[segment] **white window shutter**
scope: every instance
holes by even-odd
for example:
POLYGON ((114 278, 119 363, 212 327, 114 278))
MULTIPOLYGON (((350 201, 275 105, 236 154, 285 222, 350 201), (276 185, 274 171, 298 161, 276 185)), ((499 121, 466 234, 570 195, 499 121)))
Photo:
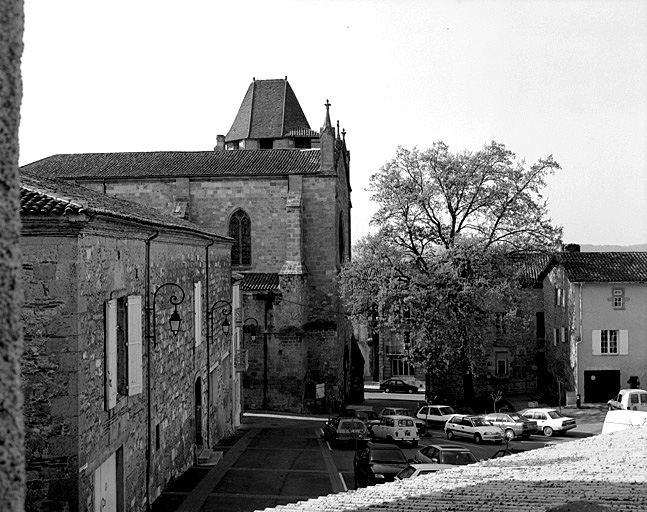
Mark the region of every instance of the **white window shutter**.
POLYGON ((194 327, 195 345, 196 347, 200 345, 202 341, 202 298, 201 281, 199 281, 194 283, 194 327))
POLYGON ((128 327, 127 338, 128 368, 128 395, 130 396, 142 393, 143 384, 142 367, 142 300, 141 296, 136 295, 127 297, 127 323, 128 327))
POLYGON ((601 330, 593 330, 592 333, 592 355, 601 355, 601 330))
POLYGON ((105 409, 109 410, 116 406, 117 388, 117 300, 113 299, 105 302, 105 366, 104 372, 105 384, 105 409))
POLYGON ((628 355, 628 330, 620 330, 619 333, 619 355, 628 355))
POLYGON ((559 334, 559 330, 558 328, 554 328, 553 331, 553 346, 557 346, 559 334))
POLYGON ((566 329, 566 327, 561 327, 560 338, 561 336, 561 341, 562 343, 567 342, 566 329))

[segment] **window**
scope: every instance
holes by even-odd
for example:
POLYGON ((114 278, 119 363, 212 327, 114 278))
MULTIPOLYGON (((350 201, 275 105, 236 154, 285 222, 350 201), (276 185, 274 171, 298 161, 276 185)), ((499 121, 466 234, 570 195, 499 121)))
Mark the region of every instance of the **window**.
POLYGON ((507 351, 496 351, 495 354, 495 371, 497 376, 502 377, 508 375, 508 355, 507 351))
POLYGON ((564 307, 565 305, 565 290, 561 288, 557 287, 555 289, 555 305, 557 306, 564 307))
POLYGON ((612 296, 611 298, 613 309, 624 309, 625 303, 624 293, 624 289, 620 288, 613 288, 612 291, 612 296))
POLYGON ((251 265, 251 222, 247 213, 242 210, 237 210, 231 216, 229 224, 229 236, 234 239, 234 243, 232 247, 231 258, 232 266, 251 265))
POLYGON ((506 330, 505 313, 503 312, 496 312, 494 315, 494 322, 497 336, 502 336, 506 334, 506 330))
POLYGON ((592 334, 592 351, 593 355, 628 355, 628 330, 616 330, 610 329, 608 330, 594 330, 592 334))
POLYGON ((117 395, 131 396, 142 392, 142 313, 141 296, 130 296, 110 300, 105 303, 105 407, 108 411, 116 406, 117 395))
POLYGON ((414 367, 402 359, 396 358, 391 360, 391 365, 392 375, 414 375, 414 367))

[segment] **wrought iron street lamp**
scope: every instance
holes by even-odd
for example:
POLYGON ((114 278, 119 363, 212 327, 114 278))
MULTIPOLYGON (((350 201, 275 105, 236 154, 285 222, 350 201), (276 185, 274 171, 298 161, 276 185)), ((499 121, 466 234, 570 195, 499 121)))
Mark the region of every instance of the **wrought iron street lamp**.
POLYGON ((223 334, 227 335, 230 333, 230 329, 231 325, 228 319, 232 312, 232 307, 231 303, 225 300, 219 300, 213 304, 209 311, 209 318, 210 324, 209 328, 208 339, 213 339, 213 324, 214 310, 218 310, 220 315, 225 318, 221 324, 221 327, 223 334))
POLYGON ((249 327, 251 340, 253 343, 256 339, 256 332, 258 325, 258 321, 254 318, 250 317, 250 318, 245 319, 243 325, 249 327))
POLYGON ((177 306, 182 303, 185 297, 185 293, 181 286, 175 283, 168 282, 161 285, 156 289, 153 295, 152 308, 148 309, 152 314, 152 334, 148 337, 153 339, 156 346, 156 313, 155 315, 156 299, 158 294, 164 287, 174 287, 178 289, 181 294, 180 298, 174 294, 170 296, 169 300, 170 304, 174 306, 174 310, 169 319, 169 324, 171 332, 176 336, 179 332, 182 320, 182 319, 177 310, 177 306))

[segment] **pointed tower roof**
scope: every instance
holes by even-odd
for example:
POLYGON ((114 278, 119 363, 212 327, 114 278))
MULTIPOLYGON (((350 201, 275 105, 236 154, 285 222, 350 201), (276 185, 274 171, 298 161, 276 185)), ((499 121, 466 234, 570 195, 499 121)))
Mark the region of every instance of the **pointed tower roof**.
POLYGON ((311 129, 300 105, 286 77, 285 79, 253 80, 246 93, 233 124, 226 136, 226 142, 248 139, 279 138, 286 136, 291 133, 310 133, 311 129))

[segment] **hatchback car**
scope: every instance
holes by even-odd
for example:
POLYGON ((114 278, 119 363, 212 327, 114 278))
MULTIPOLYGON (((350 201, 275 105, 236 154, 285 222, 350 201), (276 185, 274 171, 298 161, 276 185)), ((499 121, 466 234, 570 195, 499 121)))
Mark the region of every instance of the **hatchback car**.
POLYGON ((482 417, 461 415, 453 415, 447 422, 445 426, 445 431, 448 438, 452 440, 455 436, 472 438, 476 444, 486 441, 490 441, 502 443, 504 434, 501 428, 487 423, 482 417))
POLYGON ((451 406, 443 405, 428 405, 420 408, 416 416, 419 419, 424 421, 427 427, 443 428, 449 418, 457 413, 451 406))
POLYGON ((555 433, 564 433, 567 431, 576 427, 576 420, 573 418, 563 416, 560 412, 553 408, 533 408, 531 409, 526 409, 520 412, 521 415, 529 419, 536 421, 539 431, 543 432, 545 436, 550 437, 555 433))
POLYGON ((493 425, 498 426, 503 429, 504 433, 508 439, 513 439, 516 437, 527 439, 533 434, 538 433, 538 427, 536 421, 530 419, 517 413, 491 413, 484 416, 485 421, 493 425))
POLYGON ((341 415, 343 416, 354 417, 358 418, 366 424, 369 431, 370 432, 373 426, 380 423, 380 419, 371 406, 363 405, 347 405, 341 415))
POLYGON ((622 389, 617 396, 607 402, 608 410, 630 410, 647 411, 647 391, 640 389, 622 389))
POLYGON ((419 435, 422 435, 425 431, 425 423, 424 421, 412 416, 411 411, 406 408, 390 407, 386 407, 381 410, 379 416, 380 420, 385 416, 408 416, 414 419, 419 435))
POLYGON ((395 480, 405 480, 405 479, 417 477, 424 474, 435 473, 447 469, 453 468, 455 466, 443 464, 428 464, 412 463, 408 465, 395 476, 395 480))
POLYGON ((385 381, 380 384, 379 389, 387 393, 393 392, 408 393, 418 393, 418 387, 414 385, 408 383, 403 380, 399 379, 393 379, 393 378, 385 381))
POLYGON ((358 441, 364 441, 368 439, 368 430, 364 422, 356 418, 338 416, 333 418, 324 425, 323 430, 323 438, 333 446, 343 443, 348 443, 358 441))
POLYGON ((373 426, 372 431, 372 435, 374 439, 383 439, 394 443, 409 442, 414 447, 418 446, 419 436, 415 422, 413 418, 409 416, 384 416, 378 425, 373 426))
POLYGON ((469 449, 461 446, 449 444, 434 444, 422 448, 414 455, 414 460, 419 463, 431 463, 445 465, 465 465, 475 463, 478 461, 469 449))
POLYGON ((396 475, 407 466, 408 462, 407 458, 399 447, 393 444, 363 443, 356 451, 353 462, 355 484, 356 488, 360 487, 364 487, 394 480, 396 475))

